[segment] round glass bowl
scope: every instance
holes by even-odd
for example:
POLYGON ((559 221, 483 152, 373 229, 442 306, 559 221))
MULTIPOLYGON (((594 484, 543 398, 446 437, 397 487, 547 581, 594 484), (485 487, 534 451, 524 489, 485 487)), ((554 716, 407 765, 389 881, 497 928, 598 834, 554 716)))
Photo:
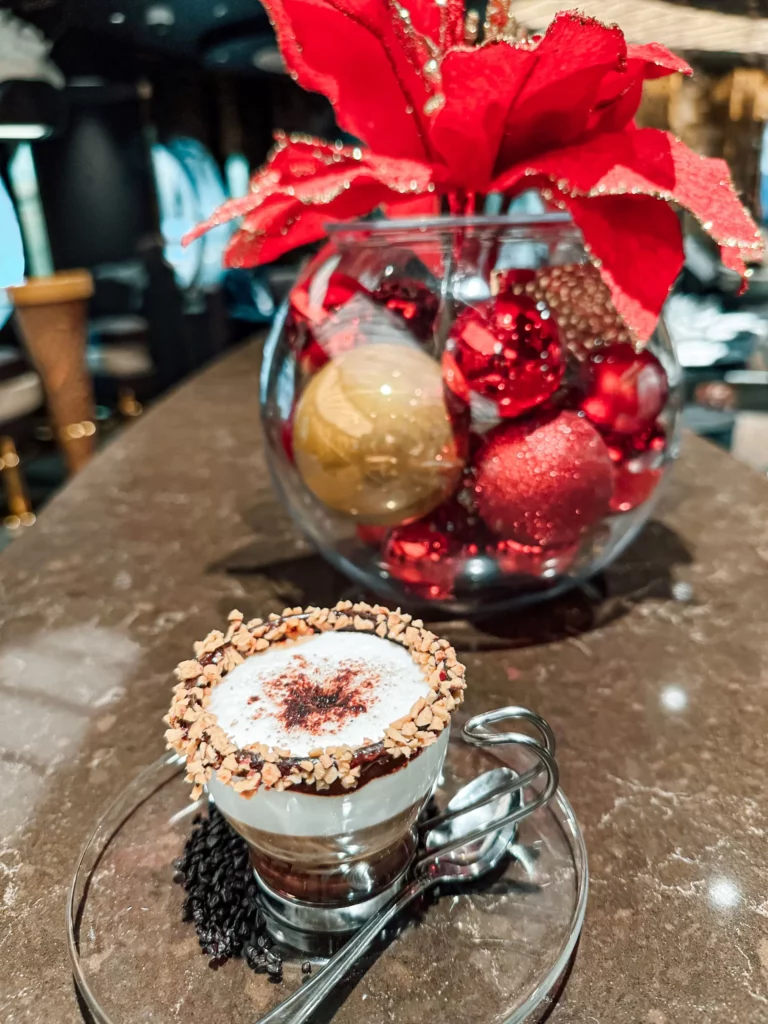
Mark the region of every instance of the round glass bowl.
MULTIPOLYGON (((582 835, 567 798, 559 791, 551 803, 521 822, 507 868, 477 888, 442 892, 399 923, 399 929, 382 943, 324 1007, 326 1019, 342 1024, 362 1024, 393 1019, 406 1024, 432 1019, 448 1024, 516 1024, 537 1020, 556 995, 582 927, 588 888, 587 859, 582 835)), ((233 1024, 251 1024, 302 984, 303 953, 284 959, 282 986, 252 972, 242 960, 233 960, 213 971, 200 953, 193 925, 182 922, 183 889, 173 882, 173 860, 180 855, 200 804, 192 804, 176 756, 165 756, 128 785, 99 822, 84 849, 72 883, 67 918, 69 947, 77 988, 97 1024, 178 1024, 178 1020, 217 1019, 233 1024)), ((441 808, 460 786, 500 761, 452 737, 437 800, 441 808)), ((520 773, 533 764, 524 748, 509 748, 504 762, 520 773)))
POLYGON ((646 347, 638 345, 611 304, 608 290, 588 260, 580 234, 564 214, 537 217, 375 221, 331 226, 331 240, 298 279, 266 345, 261 382, 261 409, 270 470, 289 513, 330 562, 391 605, 433 604, 464 614, 494 606, 524 604, 563 590, 604 567, 625 547, 648 518, 663 477, 676 452, 681 370, 662 324, 646 347))

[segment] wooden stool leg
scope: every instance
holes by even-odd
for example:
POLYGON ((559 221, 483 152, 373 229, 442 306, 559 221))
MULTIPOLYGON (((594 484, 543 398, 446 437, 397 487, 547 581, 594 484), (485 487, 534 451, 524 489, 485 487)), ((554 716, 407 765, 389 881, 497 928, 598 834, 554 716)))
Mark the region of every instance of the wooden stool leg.
POLYGON ((0 439, 0 466, 9 514, 5 519, 5 526, 9 529, 32 525, 36 518, 32 510, 20 470, 20 460, 13 439, 3 435, 0 439))

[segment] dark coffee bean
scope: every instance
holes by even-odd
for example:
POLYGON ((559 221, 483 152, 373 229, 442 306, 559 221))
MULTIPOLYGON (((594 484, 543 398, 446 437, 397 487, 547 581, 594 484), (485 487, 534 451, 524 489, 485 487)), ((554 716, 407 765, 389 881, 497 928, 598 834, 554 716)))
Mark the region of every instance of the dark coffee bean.
POLYGON ((310 975, 312 971, 312 966, 310 961, 304 961, 301 966, 301 971, 303 975, 310 975))
POLYGON ((198 937, 199 944, 212 969, 216 969, 232 956, 242 956, 253 971, 268 972, 271 981, 278 982, 282 979, 282 959, 266 933, 266 922, 259 906, 259 891, 254 879, 247 844, 231 827, 213 805, 207 816, 197 815, 183 852, 173 863, 173 880, 187 892, 181 908, 183 920, 192 922, 198 937))

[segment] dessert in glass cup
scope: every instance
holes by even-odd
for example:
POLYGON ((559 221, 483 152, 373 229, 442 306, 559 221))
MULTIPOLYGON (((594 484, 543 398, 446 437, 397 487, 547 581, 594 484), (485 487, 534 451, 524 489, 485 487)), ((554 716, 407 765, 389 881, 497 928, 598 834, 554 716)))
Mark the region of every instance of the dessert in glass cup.
POLYGON ((332 608, 287 609, 282 615, 245 622, 240 612, 231 612, 227 632, 215 631, 195 646, 195 658, 179 664, 166 737, 170 746, 185 757, 194 799, 205 789, 235 829, 247 839, 256 876, 263 888, 281 899, 319 906, 344 907, 387 892, 404 874, 416 848, 415 823, 439 776, 447 747, 451 716, 463 699, 466 672, 450 645, 408 614, 345 600, 332 608))

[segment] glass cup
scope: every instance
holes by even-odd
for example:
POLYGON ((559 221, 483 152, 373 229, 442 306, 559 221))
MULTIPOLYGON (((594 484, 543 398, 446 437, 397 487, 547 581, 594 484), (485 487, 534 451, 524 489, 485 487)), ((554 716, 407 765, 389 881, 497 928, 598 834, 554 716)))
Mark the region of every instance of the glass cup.
POLYGON ((446 726, 437 741, 412 758, 395 762, 397 769, 375 776, 375 762, 369 774, 374 776, 358 788, 335 795, 261 789, 248 798, 213 776, 208 785, 209 794, 232 826, 247 840, 257 878, 267 892, 288 903, 300 902, 323 908, 341 908, 356 904, 370 904, 373 898, 390 892, 403 877, 416 849, 415 822, 439 779, 451 730, 446 726))

